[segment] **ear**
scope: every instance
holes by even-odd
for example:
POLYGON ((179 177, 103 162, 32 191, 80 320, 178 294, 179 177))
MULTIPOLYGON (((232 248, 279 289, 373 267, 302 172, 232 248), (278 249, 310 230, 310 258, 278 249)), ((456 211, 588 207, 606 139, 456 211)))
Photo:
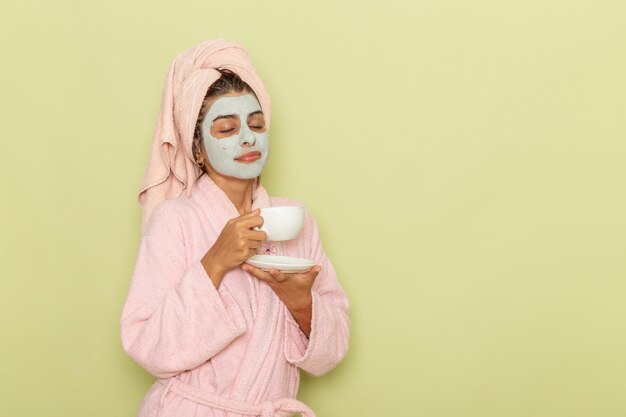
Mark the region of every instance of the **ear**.
POLYGON ((198 161, 204 161, 206 164, 208 161, 208 155, 201 135, 194 138, 192 145, 192 150, 194 153, 194 158, 195 156, 198 161))

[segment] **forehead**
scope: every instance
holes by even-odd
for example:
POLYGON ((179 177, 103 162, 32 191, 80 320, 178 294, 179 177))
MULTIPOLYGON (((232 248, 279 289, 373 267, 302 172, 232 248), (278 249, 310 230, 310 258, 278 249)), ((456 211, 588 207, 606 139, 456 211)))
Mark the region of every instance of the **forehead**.
POLYGON ((206 116, 205 121, 212 122, 217 116, 236 115, 246 118, 251 113, 261 111, 260 105, 256 98, 251 94, 245 94, 245 95, 221 97, 212 104, 209 109, 206 116))

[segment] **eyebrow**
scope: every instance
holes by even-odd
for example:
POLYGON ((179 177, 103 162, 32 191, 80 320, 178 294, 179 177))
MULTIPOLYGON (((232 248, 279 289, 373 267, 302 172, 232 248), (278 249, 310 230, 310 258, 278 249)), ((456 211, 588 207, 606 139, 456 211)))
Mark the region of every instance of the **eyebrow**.
POLYGON ((217 116, 217 117, 212 120, 215 121, 222 119, 237 119, 238 117, 238 116, 234 114, 229 114, 231 115, 223 115, 217 116))
MULTIPOLYGON (((237 119, 238 117, 239 116, 234 114, 230 114, 228 115, 220 115, 213 119, 214 122, 221 119, 237 119)), ((259 114, 263 115, 263 111, 259 110, 249 114, 248 117, 251 117, 255 115, 259 114)))
POLYGON ((253 112, 248 115, 248 117, 249 117, 259 114, 263 115, 263 112, 260 110, 253 112))

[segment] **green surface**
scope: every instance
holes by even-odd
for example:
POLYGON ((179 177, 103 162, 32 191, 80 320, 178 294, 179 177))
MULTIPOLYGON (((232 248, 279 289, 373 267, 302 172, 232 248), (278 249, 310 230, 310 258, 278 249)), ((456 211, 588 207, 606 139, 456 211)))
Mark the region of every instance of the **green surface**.
POLYGON ((166 71, 175 54, 203 40, 225 37, 245 44, 268 87, 273 102, 272 155, 263 180, 272 195, 301 199, 318 219, 325 247, 351 300, 352 337, 349 355, 335 371, 321 378, 304 377, 299 396, 320 416, 529 417, 614 417, 626 415, 626 331, 626 167, 626 7, 623 1, 562 0, 500 1, 270 2, 112 2, 13 2, 0 8, 2 154, 0 222, 0 324, 3 337, 0 350, 0 415, 14 417, 132 417, 153 379, 124 355, 119 338, 119 318, 134 264, 139 236, 139 210, 135 199, 146 164, 166 71))

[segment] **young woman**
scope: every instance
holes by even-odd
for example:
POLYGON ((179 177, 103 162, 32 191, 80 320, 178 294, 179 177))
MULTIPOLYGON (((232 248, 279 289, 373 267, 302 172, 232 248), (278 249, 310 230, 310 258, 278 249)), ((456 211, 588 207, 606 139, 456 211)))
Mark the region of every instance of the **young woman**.
POLYGON ((254 228, 263 224, 260 207, 300 205, 297 201, 270 197, 258 180, 269 155, 270 102, 264 86, 245 51, 236 43, 219 40, 202 43, 178 55, 172 64, 166 82, 150 160, 139 197, 143 212, 142 237, 132 280, 121 318, 121 339, 126 353, 158 379, 145 396, 139 410, 138 417, 290 416, 299 411, 306 417, 315 416, 311 409, 296 399, 300 368, 312 375, 322 375, 336 366, 347 353, 349 338, 348 300, 321 245, 316 222, 306 210, 304 227, 296 239, 280 242, 267 242, 265 233, 254 228), (249 257, 261 253, 312 259, 318 264, 306 273, 285 274, 276 270, 264 271, 245 263, 249 257))

